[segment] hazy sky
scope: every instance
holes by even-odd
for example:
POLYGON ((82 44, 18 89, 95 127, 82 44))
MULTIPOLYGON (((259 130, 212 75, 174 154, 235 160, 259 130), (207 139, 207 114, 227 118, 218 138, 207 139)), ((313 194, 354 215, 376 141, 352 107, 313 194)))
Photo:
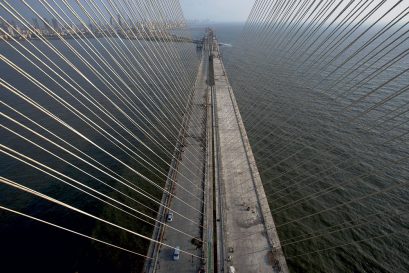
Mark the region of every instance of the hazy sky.
MULTIPOLYGON (((180 0, 184 14, 186 19, 190 19, 203 20, 208 19, 217 22, 244 22, 247 18, 255 1, 256 0, 180 0)), ((409 0, 387 0, 366 22, 374 22, 398 2, 401 3, 380 21, 389 22, 395 18, 403 9, 408 7, 409 0)), ((333 8, 339 4, 336 14, 331 15, 328 21, 330 21, 335 18, 338 13, 346 7, 350 0, 337 0, 332 5, 333 8)), ((363 18, 369 11, 383 1, 381 0, 373 0, 362 16, 358 17, 358 20, 363 18)), ((341 20, 349 13, 351 9, 356 7, 359 1, 355 1, 338 20, 341 20)))
POLYGON ((186 19, 191 19, 204 20, 208 19, 212 21, 219 22, 242 22, 246 21, 248 14, 249 14, 255 0, 180 0, 186 19))

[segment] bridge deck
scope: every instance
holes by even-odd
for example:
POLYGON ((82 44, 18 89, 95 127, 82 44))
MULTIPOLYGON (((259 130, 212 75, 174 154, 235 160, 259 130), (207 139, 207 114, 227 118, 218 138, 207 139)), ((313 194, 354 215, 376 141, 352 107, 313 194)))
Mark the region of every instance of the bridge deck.
MULTIPOLYGON (((274 224, 261 181, 234 96, 225 74, 222 62, 218 57, 218 51, 215 51, 213 60, 214 68, 216 116, 218 132, 219 174, 219 181, 221 189, 223 218, 223 238, 225 266, 233 265, 238 272, 288 272, 286 264, 277 235, 274 228, 274 224), (226 261, 231 255, 231 262, 226 261)), ((214 47, 217 48, 217 42, 214 47)))
POLYGON ((180 260, 176 261, 172 259, 173 250, 165 247, 153 249, 154 263, 147 263, 148 272, 197 272, 202 267, 213 273, 228 272, 228 266, 234 266, 237 272, 264 272, 287 273, 288 270, 257 168, 232 89, 225 74, 223 64, 219 57, 217 41, 213 41, 213 61, 209 64, 207 53, 203 55, 197 78, 196 90, 193 101, 191 121, 187 129, 181 160, 185 164, 179 164, 179 171, 176 175, 175 179, 179 185, 175 186, 174 194, 198 210, 193 210, 175 198, 169 201, 170 208, 185 215, 200 224, 192 223, 175 215, 173 221, 169 225, 198 238, 204 235, 204 248, 198 248, 190 242, 190 238, 168 227, 163 227, 163 242, 172 246, 178 246, 183 250, 198 256, 205 255, 207 264, 203 265, 201 259, 181 253, 180 260), (205 147, 206 143, 214 147, 206 152, 205 147), (206 170, 205 165, 209 171, 207 184, 205 178, 206 170), (190 190, 194 196, 187 193, 180 186, 190 190), (207 186, 204 195, 202 189, 205 182, 207 186), (214 242, 212 232, 217 233, 214 242), (202 231, 200 226, 203 222, 205 227, 202 231), (211 88, 211 99, 207 94, 211 88), (207 77, 212 88, 207 85, 207 77), (204 198, 207 202, 205 207, 203 202, 204 198), (211 103, 211 107, 204 107, 211 103), (193 186, 191 182, 198 186, 193 186))

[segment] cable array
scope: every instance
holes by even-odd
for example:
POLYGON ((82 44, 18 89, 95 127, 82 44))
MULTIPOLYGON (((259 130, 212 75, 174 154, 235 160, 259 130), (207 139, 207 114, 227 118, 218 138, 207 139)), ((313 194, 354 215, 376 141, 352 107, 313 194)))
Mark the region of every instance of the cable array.
POLYGON ((399 243, 409 238, 405 228, 409 220, 404 212, 407 204, 409 170, 407 168, 408 144, 408 55, 409 45, 408 40, 409 5, 404 1, 363 0, 339 1, 266 1, 256 1, 239 37, 233 47, 224 49, 223 56, 257 162, 271 209, 290 268, 296 272, 329 272, 336 268, 341 271, 405 272, 409 251, 399 243), (390 253, 399 253, 399 257, 390 253))
MULTIPOLYGON (((151 242, 173 250, 175 246, 151 238, 154 227, 163 226, 178 233, 186 240, 196 239, 203 243, 197 236, 169 224, 157 217, 158 211, 172 212, 178 218, 202 228, 200 220, 191 216, 191 212, 202 214, 200 210, 165 186, 167 179, 181 192, 203 204, 203 197, 192 191, 203 193, 202 179, 193 167, 201 151, 194 147, 185 152, 191 154, 183 162, 178 155, 183 151, 183 139, 189 126, 202 126, 202 118, 191 114, 200 57, 193 44, 178 1, 101 0, 81 1, 58 0, 22 1, 1 1, 0 8, 1 123, 0 161, 3 166, 0 179, 2 196, 14 196, 0 199, 0 207, 5 223, 14 217, 31 223, 36 222, 70 234, 86 239, 90 239, 89 243, 80 242, 90 251, 98 252, 101 245, 112 251, 117 251, 115 255, 131 261, 127 266, 133 271, 142 266, 147 257, 147 247, 151 242), (36 200, 46 208, 39 211, 31 210, 16 201, 20 200, 36 200), (165 195, 182 205, 182 210, 173 209, 160 198, 165 195), (168 175, 170 170, 189 183, 187 187, 168 175), (57 216, 63 212, 68 219, 78 219, 83 225, 76 225, 57 216), (176 165, 188 170, 182 173, 176 165)), ((187 249, 181 249, 182 255, 203 259, 187 249)), ((105 256, 111 259, 109 252, 105 256)))

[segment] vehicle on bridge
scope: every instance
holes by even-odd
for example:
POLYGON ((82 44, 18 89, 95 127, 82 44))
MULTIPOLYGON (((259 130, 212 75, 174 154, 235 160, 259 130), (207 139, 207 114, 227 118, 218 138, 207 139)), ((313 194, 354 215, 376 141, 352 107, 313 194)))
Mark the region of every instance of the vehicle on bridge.
POLYGON ((173 256, 173 260, 177 261, 178 259, 179 261, 180 255, 180 248, 178 245, 174 250, 173 256))
POLYGON ((167 215, 167 219, 166 217, 167 222, 172 222, 173 220, 173 213, 171 212, 170 211, 167 215))

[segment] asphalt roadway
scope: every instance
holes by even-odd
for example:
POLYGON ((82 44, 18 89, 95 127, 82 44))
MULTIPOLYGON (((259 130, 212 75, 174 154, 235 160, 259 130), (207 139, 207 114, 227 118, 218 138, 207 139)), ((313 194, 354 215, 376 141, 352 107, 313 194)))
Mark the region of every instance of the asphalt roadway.
MULTIPOLYGON (((196 209, 196 211, 174 197, 170 205, 171 209, 192 219, 195 223, 182 218, 175 214, 173 221, 167 224, 194 237, 201 239, 201 231, 200 226, 202 222, 203 196, 203 192, 204 174, 203 169, 205 162, 205 154, 203 146, 205 142, 206 125, 205 121, 206 113, 206 98, 207 86, 206 82, 208 61, 207 56, 203 56, 201 64, 199 68, 196 84, 196 89, 193 101, 191 120, 189 124, 183 152, 181 157, 183 164, 180 163, 179 172, 176 178, 177 184, 174 193, 176 196, 196 209), (190 194, 179 187, 183 187, 191 192, 190 194)), ((191 255, 181 252, 179 260, 173 260, 174 249, 162 247, 158 257, 157 273, 167 273, 172 272, 177 273, 198 272, 202 266, 202 260, 191 255)), ((182 234, 174 229, 166 228, 164 232, 163 243, 170 245, 174 247, 179 246, 181 250, 188 252, 200 257, 202 256, 202 249, 191 243, 191 237, 182 234)))

